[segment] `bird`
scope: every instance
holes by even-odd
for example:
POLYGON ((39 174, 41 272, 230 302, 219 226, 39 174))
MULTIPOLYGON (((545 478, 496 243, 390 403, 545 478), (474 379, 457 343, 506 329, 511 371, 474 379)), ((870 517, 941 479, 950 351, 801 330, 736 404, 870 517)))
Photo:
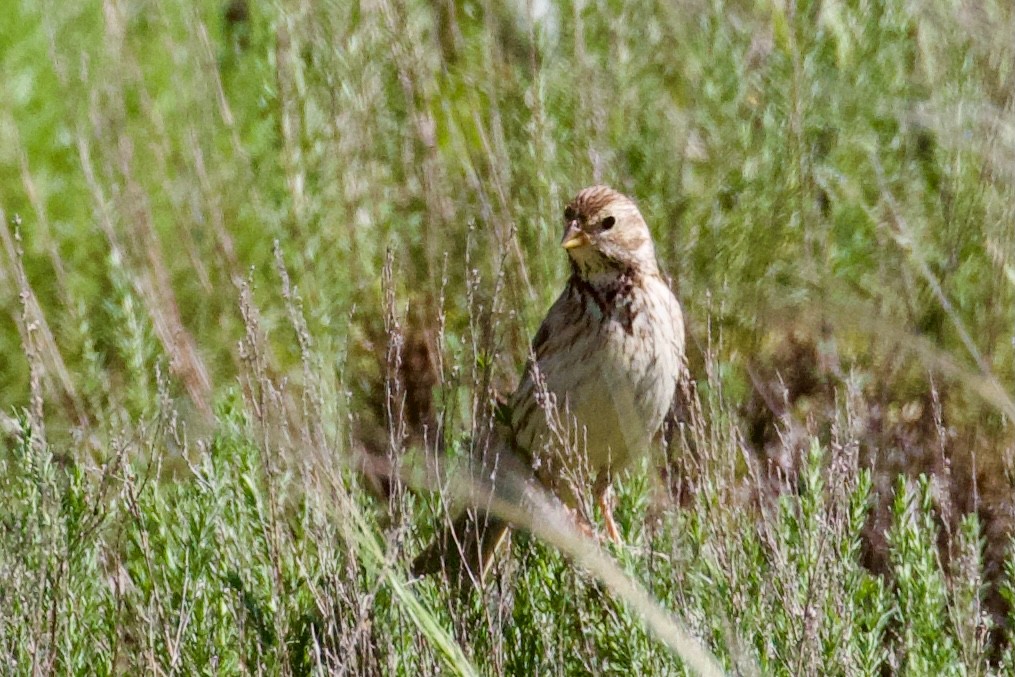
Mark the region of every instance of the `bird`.
MULTIPOLYGON (((529 359, 497 425, 490 453, 495 465, 524 470, 527 481, 535 481, 557 498, 575 516, 576 524, 587 535, 594 535, 586 508, 590 497, 600 507, 608 537, 618 543, 621 539, 612 512, 612 482, 617 473, 648 452, 671 407, 684 372, 685 333, 681 307, 658 266, 650 230, 633 199, 607 186, 598 185, 581 189, 563 210, 564 235, 560 243, 568 258, 570 273, 563 291, 549 309, 532 342, 529 359)), ((512 524, 475 504, 464 511, 413 560, 411 571, 418 577, 443 571, 450 577, 468 574, 471 581, 482 584, 512 524)))

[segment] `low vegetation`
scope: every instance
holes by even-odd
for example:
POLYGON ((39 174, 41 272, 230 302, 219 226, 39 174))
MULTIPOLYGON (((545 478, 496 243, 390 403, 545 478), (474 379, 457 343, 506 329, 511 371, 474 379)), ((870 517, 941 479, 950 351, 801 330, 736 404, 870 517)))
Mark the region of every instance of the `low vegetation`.
POLYGON ((981 674, 1013 671, 1012 453, 1015 365, 1015 14, 1005 2, 821 2, 365 0, 351 3, 107 0, 66 3, 12 0, 0 35, 0 382, 0 672, 15 674, 665 674, 715 670, 753 674, 981 674), (688 320, 690 381, 666 437, 646 462, 620 480, 617 516, 626 543, 596 549, 553 526, 516 533, 481 594, 409 576, 407 563, 448 516, 451 488, 419 472, 421 457, 470 455, 489 429, 500 394, 512 390, 537 324, 564 281, 560 208, 580 186, 604 181, 636 197, 688 320))

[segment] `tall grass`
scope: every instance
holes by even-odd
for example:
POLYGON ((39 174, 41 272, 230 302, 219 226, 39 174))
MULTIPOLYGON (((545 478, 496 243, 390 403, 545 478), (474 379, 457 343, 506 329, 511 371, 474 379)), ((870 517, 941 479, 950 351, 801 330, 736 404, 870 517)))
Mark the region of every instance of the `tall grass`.
POLYGON ((461 0, 369 0, 352 3, 90 0, 66 3, 12 0, 0 37, 0 311, 0 562, 0 664, 4 673, 676 673, 711 665, 739 673, 977 673, 1010 669, 1012 481, 1010 477, 1015 269, 1012 9, 996 2, 468 2, 461 0), (580 187, 602 180, 637 198, 689 322, 691 383, 659 452, 621 480, 618 517, 626 541, 605 558, 561 527, 519 532, 482 595, 459 592, 440 580, 409 581, 405 564, 447 516, 454 491, 411 491, 418 457, 468 457, 489 434, 499 394, 511 391, 532 334, 566 274, 558 242, 560 205, 580 187))

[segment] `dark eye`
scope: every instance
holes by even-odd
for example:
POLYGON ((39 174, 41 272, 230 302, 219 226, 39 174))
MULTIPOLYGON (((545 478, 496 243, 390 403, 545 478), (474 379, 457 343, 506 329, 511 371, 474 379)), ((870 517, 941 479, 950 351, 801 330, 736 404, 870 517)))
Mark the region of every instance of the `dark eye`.
POLYGON ((575 211, 571 206, 567 206, 564 211, 564 216, 565 220, 569 222, 576 219, 576 215, 575 211))
POLYGON ((608 230, 612 228, 615 224, 615 217, 611 216, 608 216, 602 220, 601 225, 602 230, 608 230))

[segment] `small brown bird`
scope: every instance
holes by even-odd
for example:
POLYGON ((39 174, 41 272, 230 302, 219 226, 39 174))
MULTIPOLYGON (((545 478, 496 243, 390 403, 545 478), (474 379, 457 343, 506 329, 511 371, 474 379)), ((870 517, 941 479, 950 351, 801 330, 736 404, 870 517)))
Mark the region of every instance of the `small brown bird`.
MULTIPOLYGON (((647 451, 671 406, 683 368, 684 330, 681 308, 659 271, 649 228, 632 200, 604 185, 581 190, 564 209, 564 234, 561 244, 570 257, 571 274, 565 289, 549 311, 533 341, 530 360, 509 403, 510 418, 493 445, 493 455, 531 468, 535 477, 579 516, 589 492, 601 508, 609 537, 620 540, 609 501, 613 476, 647 451)), ((466 511, 415 560, 412 567, 415 576, 445 570, 450 575, 460 575, 465 568, 478 581, 484 577, 510 525, 496 516, 479 509, 466 511)), ((592 526, 581 516, 578 524, 589 533, 592 526)))

